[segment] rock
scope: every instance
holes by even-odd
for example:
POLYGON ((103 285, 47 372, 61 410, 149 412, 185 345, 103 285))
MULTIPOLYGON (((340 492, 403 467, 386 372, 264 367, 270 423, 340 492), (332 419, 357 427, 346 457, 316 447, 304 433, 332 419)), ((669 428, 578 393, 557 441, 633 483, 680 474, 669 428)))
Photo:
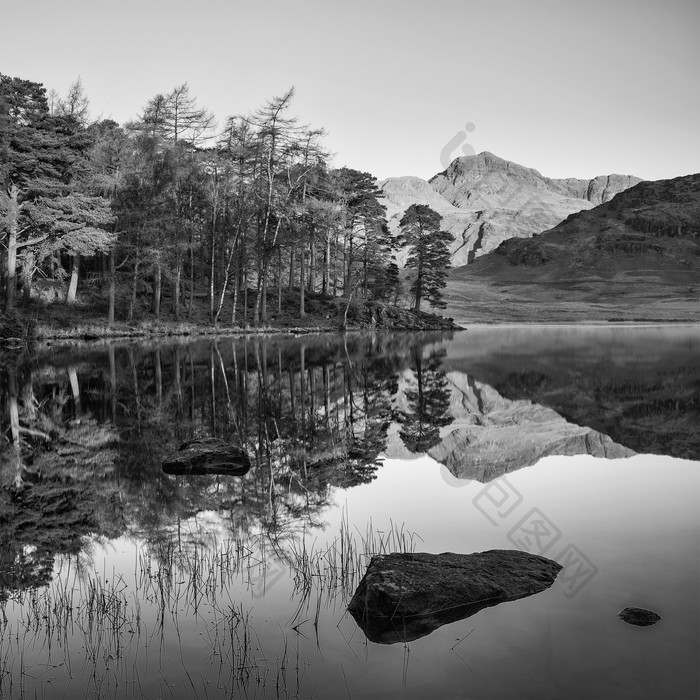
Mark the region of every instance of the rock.
POLYGON ((658 614, 652 611, 636 607, 627 607, 618 613, 618 617, 627 623, 638 626, 649 626, 656 623, 662 619, 658 614))
POLYGON ((183 443, 177 452, 167 458, 162 465, 162 469, 166 474, 223 475, 241 476, 248 472, 251 467, 249 457, 243 449, 219 439, 209 437, 196 439, 183 443))
POLYGON ((414 640, 426 635, 443 625, 472 615, 484 608, 540 592, 551 586, 562 567, 557 562, 518 550, 492 550, 481 553, 461 554, 395 553, 373 557, 349 605, 348 609, 370 641, 387 644, 414 640))

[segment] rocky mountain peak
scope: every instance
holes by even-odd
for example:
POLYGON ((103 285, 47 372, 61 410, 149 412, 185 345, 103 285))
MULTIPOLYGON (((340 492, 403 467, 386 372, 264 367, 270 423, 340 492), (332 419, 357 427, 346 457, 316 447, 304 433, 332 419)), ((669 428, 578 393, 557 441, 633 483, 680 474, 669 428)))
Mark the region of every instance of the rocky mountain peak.
MULTIPOLYGON (((453 234, 452 267, 461 266, 494 249, 503 241, 513 237, 527 238, 557 225, 571 214, 610 200, 616 194, 639 182, 639 178, 623 175, 602 175, 591 180, 547 178, 538 171, 501 158, 485 150, 478 154, 456 158, 446 169, 426 181, 416 177, 390 178, 379 183, 384 194, 390 229, 396 231, 404 211, 413 204, 426 204, 443 216, 443 228, 453 234)), ((399 254, 399 263, 406 256, 399 254)))

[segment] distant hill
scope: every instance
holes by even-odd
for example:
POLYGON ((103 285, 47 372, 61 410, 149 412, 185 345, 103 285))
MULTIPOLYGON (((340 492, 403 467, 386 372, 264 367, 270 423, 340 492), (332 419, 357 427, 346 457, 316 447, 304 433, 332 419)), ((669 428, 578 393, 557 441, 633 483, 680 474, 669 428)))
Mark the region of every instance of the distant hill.
POLYGON ((459 321, 468 316, 481 320, 698 320, 700 316, 700 174, 660 181, 642 182, 588 211, 580 211, 553 228, 527 240, 513 239, 503 242, 495 251, 478 259, 470 267, 453 271, 447 292, 448 310, 459 321))
POLYGON ((667 180, 641 183, 621 194, 613 200, 600 205, 591 210, 574 214, 552 229, 528 240, 510 240, 503 243, 494 253, 510 265, 531 267, 554 263, 546 270, 553 275, 566 274, 573 269, 585 269, 592 272, 610 268, 617 269, 651 262, 658 266, 677 266, 680 272, 695 270, 700 271, 700 174, 667 180))
MULTIPOLYGON (((452 265, 458 268, 493 250, 502 242, 512 237, 529 237, 554 226, 571 214, 610 200, 616 194, 639 182, 640 178, 624 175, 603 175, 590 180, 546 178, 537 171, 500 158, 488 152, 455 159, 447 169, 427 181, 414 177, 390 178, 378 183, 384 194, 390 229, 396 231, 405 210, 412 204, 427 204, 443 216, 443 228, 453 234, 455 241, 452 247, 452 265)), ((400 263, 405 260, 406 252, 399 254, 400 263)))

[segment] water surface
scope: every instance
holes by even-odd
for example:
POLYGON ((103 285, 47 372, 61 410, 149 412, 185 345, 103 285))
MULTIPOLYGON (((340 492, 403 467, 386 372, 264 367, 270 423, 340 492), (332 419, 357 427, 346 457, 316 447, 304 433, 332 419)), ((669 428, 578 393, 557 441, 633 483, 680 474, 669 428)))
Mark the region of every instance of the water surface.
POLYGON ((15 697, 573 698, 698 697, 700 492, 700 330, 694 327, 656 328, 479 328, 451 336, 396 334, 206 340, 190 343, 123 344, 41 349, 32 357, 7 360, 2 376, 3 443, 0 530, 0 694, 15 697), (408 643, 369 643, 345 608, 372 554, 391 551, 473 552, 491 549, 525 549, 557 560, 566 567, 550 590, 492 607, 408 643), (245 447, 253 467, 243 476, 166 476, 160 468, 164 455, 192 437, 217 436, 245 447), (616 617, 625 606, 649 607, 664 617, 654 628, 631 627, 616 617))

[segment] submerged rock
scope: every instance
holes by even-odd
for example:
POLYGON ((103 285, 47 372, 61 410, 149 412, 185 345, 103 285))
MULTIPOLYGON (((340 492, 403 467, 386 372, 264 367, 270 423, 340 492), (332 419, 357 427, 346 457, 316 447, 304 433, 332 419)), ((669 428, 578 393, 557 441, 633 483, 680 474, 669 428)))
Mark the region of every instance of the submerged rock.
POLYGON ((647 626, 655 624, 662 619, 658 614, 652 611, 636 607, 627 607, 617 614, 622 620, 629 624, 640 626, 647 626))
POLYGON ((551 586, 562 567, 557 562, 518 550, 492 550, 481 553, 459 554, 397 553, 373 557, 349 605, 348 609, 370 641, 387 644, 414 640, 430 633, 442 625, 467 617, 486 607, 541 592, 551 586))
POLYGON ((183 443, 177 452, 167 458, 162 464, 162 469, 166 474, 189 475, 226 475, 241 476, 248 472, 251 465, 247 453, 240 447, 223 441, 217 438, 199 438, 183 443))

